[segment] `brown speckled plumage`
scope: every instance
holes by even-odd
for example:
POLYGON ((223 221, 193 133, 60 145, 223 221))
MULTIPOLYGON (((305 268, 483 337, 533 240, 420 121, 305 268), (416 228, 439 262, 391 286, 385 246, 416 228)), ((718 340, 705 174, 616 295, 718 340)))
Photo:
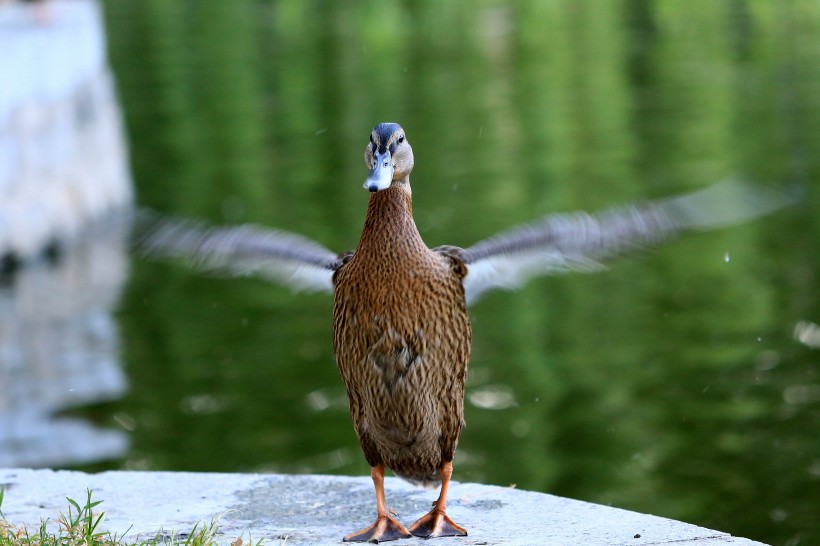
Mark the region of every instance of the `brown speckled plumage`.
POLYGON ((397 186, 372 194, 362 235, 354 256, 335 274, 334 347, 338 366, 349 396, 351 418, 367 461, 372 466, 383 464, 408 480, 425 483, 439 483, 441 465, 452 460, 463 423, 463 394, 470 351, 471 331, 462 282, 466 269, 457 257, 428 249, 422 240, 412 218, 410 196, 397 186))
POLYGON ((424 537, 466 535, 466 531, 446 516, 446 498, 454 454, 463 422, 464 389, 470 352, 471 330, 463 283, 467 269, 457 249, 430 250, 424 243, 413 220, 409 176, 413 166, 413 152, 399 124, 376 125, 364 153, 370 174, 364 185, 371 193, 361 238, 352 256, 344 257, 333 275, 334 299, 334 354, 348 394, 350 415, 360 444, 371 469, 377 500, 377 519, 371 526, 346 536, 345 541, 380 541, 408 537, 412 534, 424 537), (441 483, 441 491, 433 509, 408 529, 388 513, 383 486, 384 466, 410 481, 424 484, 441 483))

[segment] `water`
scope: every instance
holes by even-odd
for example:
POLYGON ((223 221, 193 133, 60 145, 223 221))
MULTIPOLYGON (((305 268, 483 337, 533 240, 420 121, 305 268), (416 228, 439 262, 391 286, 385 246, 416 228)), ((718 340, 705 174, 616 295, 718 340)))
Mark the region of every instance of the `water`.
MULTIPOLYGON (((183 2, 111 0, 106 3, 111 56, 126 114, 139 202, 165 212, 223 222, 257 222, 305 234, 340 252, 355 246, 366 206, 362 153, 371 127, 382 120, 402 123, 415 150, 414 211, 427 244, 469 244, 506 227, 554 211, 585 210, 691 190, 737 173, 775 185, 797 182, 804 192, 801 205, 742 227, 688 236, 653 252, 619 260, 604 272, 536 280, 519 292, 489 294, 473 308, 474 341, 464 430, 455 464, 455 479, 509 485, 675 518, 778 545, 820 543, 816 514, 820 508, 820 380, 817 367, 818 287, 820 112, 820 7, 804 2, 447 2, 183 2)), ((331 351, 329 297, 296 293, 252 279, 229 280, 195 275, 181 266, 134 261, 115 317, 127 390, 120 398, 74 409, 69 416, 125 434, 130 446, 122 456, 79 467, 88 470, 115 468, 168 470, 309 472, 365 475, 368 471, 355 439, 331 351)))

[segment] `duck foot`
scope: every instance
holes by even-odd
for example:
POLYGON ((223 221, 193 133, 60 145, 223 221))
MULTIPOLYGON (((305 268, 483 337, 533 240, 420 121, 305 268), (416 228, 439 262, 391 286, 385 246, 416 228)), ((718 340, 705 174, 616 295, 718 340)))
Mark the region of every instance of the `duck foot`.
POLYGON ((410 528, 410 532, 415 536, 423 538, 429 538, 453 536, 467 536, 467 530, 455 523, 446 513, 446 500, 450 481, 452 473, 452 461, 444 462, 440 470, 442 483, 439 497, 433 504, 434 508, 427 514, 415 522, 410 528))
POLYGON ((371 468, 371 476, 374 484, 377 506, 377 519, 372 525, 359 531, 348 535, 342 539, 346 542, 368 542, 375 543, 408 538, 412 536, 401 523, 390 515, 390 511, 386 504, 384 490, 384 468, 381 463, 371 468))
POLYGON ((344 542, 365 542, 376 543, 401 539, 408 538, 412 536, 403 525, 394 518, 390 516, 385 515, 378 517, 374 523, 368 527, 357 532, 346 535, 343 539, 344 542))
POLYGON ((457 524, 443 511, 434 508, 433 510, 415 522, 410 528, 410 533, 416 537, 429 538, 455 536, 467 536, 467 530, 457 524))

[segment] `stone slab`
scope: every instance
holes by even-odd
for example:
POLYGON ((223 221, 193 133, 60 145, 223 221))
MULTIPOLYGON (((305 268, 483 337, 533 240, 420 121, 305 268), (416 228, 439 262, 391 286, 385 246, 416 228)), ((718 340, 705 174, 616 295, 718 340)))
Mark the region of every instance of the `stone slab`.
MULTIPOLYGON (((105 512, 104 529, 121 534, 127 531, 126 540, 154 537, 159 530, 189 532, 197 522, 209 522, 213 516, 221 514, 220 529, 225 545, 241 536, 247 545, 248 536, 272 545, 340 544, 342 535, 370 524, 376 511, 370 477, 117 471, 92 474, 70 471, 0 469, 0 482, 6 489, 2 510, 9 522, 36 528, 42 517, 55 521, 67 507, 66 496, 81 502, 90 488, 94 499, 104 501, 98 508, 105 512)), ((514 488, 457 482, 450 489, 448 513, 471 533, 468 537, 436 539, 436 546, 461 545, 487 545, 638 546, 672 544, 679 546, 766 546, 756 542, 673 520, 514 488)), ((417 488, 396 478, 386 478, 387 501, 407 526, 427 511, 438 492, 417 488)), ((411 538, 394 544, 409 544, 421 539, 411 538)))

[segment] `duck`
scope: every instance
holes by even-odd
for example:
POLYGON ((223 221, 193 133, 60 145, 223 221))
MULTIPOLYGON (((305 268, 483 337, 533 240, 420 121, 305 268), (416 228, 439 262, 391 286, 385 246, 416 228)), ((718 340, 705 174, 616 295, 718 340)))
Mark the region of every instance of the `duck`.
POLYGON ((448 246, 427 247, 413 219, 410 177, 414 167, 414 153, 402 125, 387 121, 373 127, 363 155, 368 174, 362 186, 370 193, 361 235, 353 251, 338 253, 303 235, 254 225, 213 226, 200 222, 152 216, 138 231, 137 246, 143 255, 154 258, 183 258, 196 269, 262 276, 298 290, 317 290, 333 294, 333 348, 337 367, 347 393, 351 421, 372 478, 376 503, 376 518, 373 523, 344 537, 347 542, 382 542, 415 536, 426 538, 467 535, 467 530, 447 515, 447 495, 453 472, 453 461, 464 422, 464 396, 470 358, 472 333, 468 308, 490 289, 517 289, 533 277, 564 271, 598 271, 603 260, 658 244, 686 231, 711 229, 751 219, 786 205, 786 199, 779 193, 733 179, 695 192, 665 199, 615 207, 596 214, 581 212, 548 215, 537 221, 512 228, 468 247, 448 246), (439 487, 439 494, 430 511, 406 528, 388 507, 384 487, 385 468, 414 484, 439 487))

